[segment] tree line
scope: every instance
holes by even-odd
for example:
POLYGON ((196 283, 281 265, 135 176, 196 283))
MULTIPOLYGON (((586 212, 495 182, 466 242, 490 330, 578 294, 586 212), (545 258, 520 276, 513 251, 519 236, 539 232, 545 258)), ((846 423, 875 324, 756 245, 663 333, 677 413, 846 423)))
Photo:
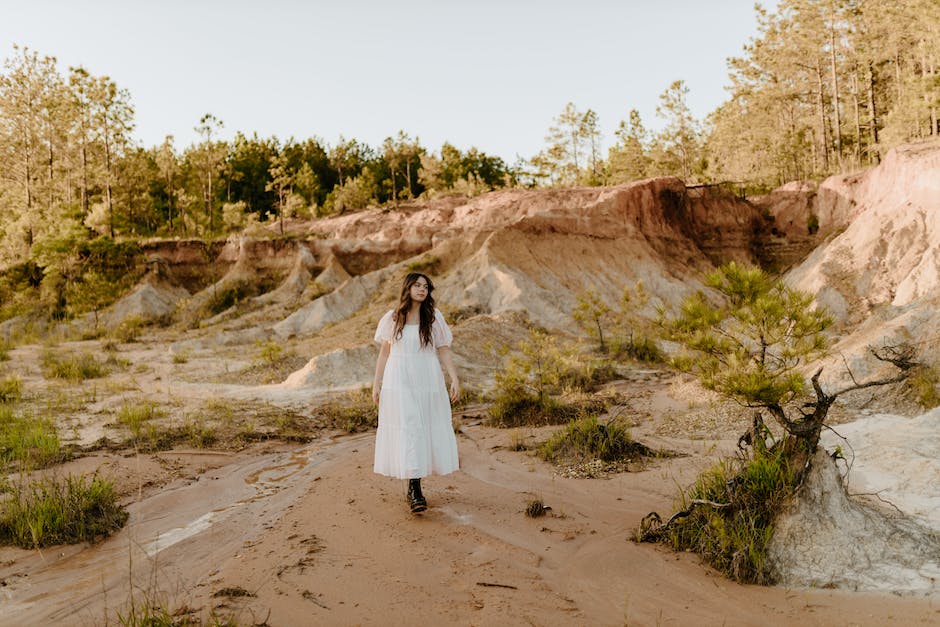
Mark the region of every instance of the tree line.
POLYGON ((888 149, 902 143, 937 136, 940 130, 940 5, 934 0, 780 0, 774 13, 757 6, 758 34, 744 48, 742 56, 728 60, 731 82, 728 99, 703 120, 696 120, 687 104, 689 89, 682 80, 673 82, 660 96, 656 113, 663 123, 661 131, 650 133, 635 108, 620 122, 606 160, 598 157, 600 138, 596 112, 579 110, 570 102, 555 119, 546 137, 546 148, 529 162, 529 175, 536 183, 551 185, 615 184, 664 174, 698 182, 735 181, 751 191, 763 192, 789 181, 813 179, 877 164, 888 149))
POLYGON ((215 236, 250 225, 295 216, 313 217, 443 193, 472 195, 504 186, 608 185, 668 174, 693 182, 735 181, 752 191, 765 191, 790 180, 813 179, 874 164, 895 144, 938 135, 940 14, 935 0, 782 0, 773 13, 756 6, 760 31, 730 63, 730 97, 704 120, 696 120, 688 105, 689 88, 677 79, 660 96, 656 113, 663 123, 659 131, 649 131, 635 108, 620 121, 606 155, 598 114, 569 102, 549 126, 543 151, 512 166, 475 148, 463 150, 446 143, 434 152, 401 130, 376 147, 341 137, 333 146, 315 137, 301 141, 237 133, 232 141, 222 141, 223 122, 209 113, 197 121, 198 141, 180 148, 169 135, 161 145, 146 148, 133 142, 134 114, 130 94, 107 76, 96 76, 79 66, 60 73, 56 59, 16 46, 0 72, 0 265, 38 258, 95 236, 215 236))
POLYGON ((133 142, 134 114, 130 94, 107 76, 96 76, 80 66, 60 73, 56 59, 16 46, 0 72, 0 264, 42 258, 94 236, 215 236, 244 226, 251 221, 265 222, 295 215, 313 217, 442 193, 474 194, 515 183, 512 170, 501 159, 474 148, 465 151, 447 143, 434 153, 404 132, 389 137, 377 148, 342 136, 334 146, 315 138, 299 141, 236 134, 231 142, 220 139, 225 123, 208 113, 194 126, 200 140, 180 149, 170 135, 159 145, 147 148, 133 142))

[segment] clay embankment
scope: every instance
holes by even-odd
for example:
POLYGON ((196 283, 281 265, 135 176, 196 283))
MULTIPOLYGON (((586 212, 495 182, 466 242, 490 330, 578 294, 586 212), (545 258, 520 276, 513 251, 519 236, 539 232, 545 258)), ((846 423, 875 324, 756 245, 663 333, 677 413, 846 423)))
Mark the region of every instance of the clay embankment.
MULTIPOLYGON (((394 301, 401 277, 409 268, 418 267, 435 276, 438 300, 457 318, 523 313, 532 321, 559 332, 574 332, 570 315, 582 291, 594 289, 611 304, 617 303, 625 286, 641 280, 655 298, 645 313, 652 316, 657 303, 677 304, 715 264, 732 259, 753 262, 762 225, 760 214, 749 204, 715 192, 691 194, 679 179, 657 179, 609 188, 581 188, 570 190, 507 190, 484 195, 459 206, 431 204, 423 208, 365 212, 318 221, 310 227, 327 238, 416 246, 425 241, 433 245, 420 255, 350 279, 335 290, 302 307, 271 327, 277 338, 314 337, 328 326, 339 333, 350 326, 358 327, 358 345, 319 349, 309 365, 284 384, 294 389, 344 390, 369 384, 370 326, 394 301), (345 371, 359 375, 342 380, 326 374, 345 371)), ((470 336, 462 338, 462 346, 485 343, 502 322, 485 320, 470 336)), ((458 364, 470 372, 482 372, 479 364, 458 352, 458 364)), ((489 385, 489 377, 471 382, 479 386, 489 385)))
POLYGON ((822 184, 812 209, 819 216, 821 232, 828 232, 827 239, 808 257, 787 275, 787 282, 816 295, 818 301, 828 307, 836 318, 839 335, 828 370, 843 371, 840 354, 847 356, 856 376, 866 376, 878 364, 865 355, 867 346, 889 342, 914 341, 924 358, 935 361, 940 355, 940 306, 940 142, 935 141, 901 147, 891 151, 880 165, 859 175, 830 179, 822 184))

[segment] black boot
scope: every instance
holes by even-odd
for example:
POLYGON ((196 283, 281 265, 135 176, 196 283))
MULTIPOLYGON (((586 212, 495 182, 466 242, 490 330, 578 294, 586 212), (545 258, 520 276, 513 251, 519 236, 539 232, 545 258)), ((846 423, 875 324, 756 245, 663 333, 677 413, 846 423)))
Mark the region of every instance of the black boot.
POLYGON ((415 479, 410 479, 407 496, 411 512, 414 513, 425 511, 427 508, 427 502, 421 491, 420 480, 419 478, 415 479))

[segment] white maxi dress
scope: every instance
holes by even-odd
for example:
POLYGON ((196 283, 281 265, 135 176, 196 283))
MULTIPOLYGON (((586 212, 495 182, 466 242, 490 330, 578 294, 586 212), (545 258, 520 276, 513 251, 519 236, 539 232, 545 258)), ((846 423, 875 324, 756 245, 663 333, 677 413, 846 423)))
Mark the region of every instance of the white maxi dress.
POLYGON ((432 331, 432 346, 421 346, 418 324, 404 325, 401 338, 394 338, 395 327, 393 311, 389 311, 379 321, 374 340, 380 343, 388 341, 391 345, 383 376, 379 402, 379 413, 373 472, 402 479, 420 478, 433 474, 448 474, 458 469, 457 444, 452 425, 452 417, 449 397, 436 349, 451 345, 452 334, 441 313, 436 310, 432 331))

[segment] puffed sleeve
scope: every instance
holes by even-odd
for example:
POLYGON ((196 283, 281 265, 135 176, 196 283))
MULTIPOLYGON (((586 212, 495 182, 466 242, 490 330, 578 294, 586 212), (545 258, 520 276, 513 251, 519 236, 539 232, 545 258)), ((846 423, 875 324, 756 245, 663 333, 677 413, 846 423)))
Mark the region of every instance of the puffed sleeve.
POLYGON ((392 310, 390 310, 380 319, 375 333, 374 340, 379 343, 387 342, 391 342, 393 338, 395 328, 394 321, 394 314, 392 310))
POLYGON ((432 326, 432 341, 434 348, 449 347, 452 343, 452 333, 442 314, 439 310, 435 310, 435 320, 432 326))

